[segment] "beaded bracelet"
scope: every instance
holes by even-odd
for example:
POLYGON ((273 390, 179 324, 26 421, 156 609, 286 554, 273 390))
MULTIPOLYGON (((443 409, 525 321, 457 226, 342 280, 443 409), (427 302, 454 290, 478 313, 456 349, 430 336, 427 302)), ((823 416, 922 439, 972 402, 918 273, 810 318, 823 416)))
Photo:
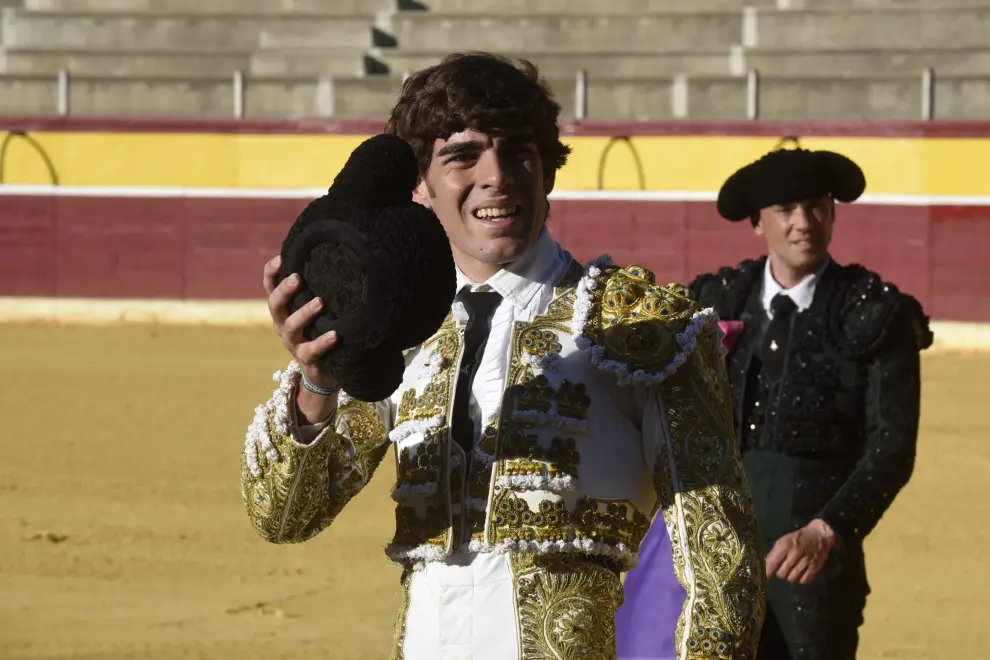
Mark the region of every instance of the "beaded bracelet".
POLYGON ((341 391, 341 386, 339 384, 332 388, 324 388, 316 385, 309 381, 304 372, 302 372, 302 378, 303 386, 309 391, 317 395, 324 396, 331 396, 336 394, 341 391))

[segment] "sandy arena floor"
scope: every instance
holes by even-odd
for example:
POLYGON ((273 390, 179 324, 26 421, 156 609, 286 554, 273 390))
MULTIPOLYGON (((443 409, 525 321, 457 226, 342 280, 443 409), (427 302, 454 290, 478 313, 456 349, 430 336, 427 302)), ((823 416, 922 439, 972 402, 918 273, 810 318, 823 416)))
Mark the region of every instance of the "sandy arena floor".
MULTIPOLYGON (((298 547, 265 544, 249 526, 238 496, 238 457, 253 407, 267 398, 272 374, 287 358, 271 331, 133 328, 107 329, 0 325, 0 365, 3 420, 0 436, 0 652, 2 658, 308 659, 312 658, 379 659, 387 657, 398 596, 398 572, 381 553, 394 520, 387 492, 394 475, 390 460, 329 531, 298 547)), ((990 388, 990 355, 926 355, 923 428, 916 475, 869 541, 871 596, 860 657, 913 659, 990 658, 990 530, 985 521, 990 497, 990 420, 982 409, 990 388)))

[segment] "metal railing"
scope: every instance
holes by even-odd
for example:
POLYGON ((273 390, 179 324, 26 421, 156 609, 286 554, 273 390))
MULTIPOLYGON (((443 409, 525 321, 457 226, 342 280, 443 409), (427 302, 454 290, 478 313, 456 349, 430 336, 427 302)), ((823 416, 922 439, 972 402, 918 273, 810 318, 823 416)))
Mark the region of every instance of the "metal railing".
MULTIPOLYGON (((922 71, 921 78, 920 118, 925 121, 933 121, 935 114, 935 71, 931 66, 922 71)), ((746 118, 750 120, 758 120, 760 116, 760 85, 761 77, 759 71, 755 69, 747 71, 746 104, 746 118)), ((574 109, 574 117, 578 119, 587 119, 589 115, 588 110, 588 94, 589 76, 585 69, 577 71, 575 78, 574 109)))
MULTIPOLYGON (((919 114, 921 120, 930 121, 935 119, 935 71, 931 66, 921 72, 921 92, 919 114)), ((761 73, 753 68, 746 74, 746 118, 750 120, 760 120, 761 73)), ((574 117, 578 119, 589 119, 589 75, 585 69, 576 71, 574 85, 574 117)), ((233 74, 232 82, 233 104, 233 117, 242 120, 245 116, 245 95, 247 80, 242 70, 235 70, 233 74)), ((70 72, 66 69, 61 69, 58 73, 57 107, 59 116, 69 116, 71 109, 70 87, 71 79, 70 72)), ((329 116, 333 116, 333 81, 328 78, 321 78, 317 89, 321 97, 317 105, 329 116)), ((404 73, 403 81, 409 74, 404 73)))

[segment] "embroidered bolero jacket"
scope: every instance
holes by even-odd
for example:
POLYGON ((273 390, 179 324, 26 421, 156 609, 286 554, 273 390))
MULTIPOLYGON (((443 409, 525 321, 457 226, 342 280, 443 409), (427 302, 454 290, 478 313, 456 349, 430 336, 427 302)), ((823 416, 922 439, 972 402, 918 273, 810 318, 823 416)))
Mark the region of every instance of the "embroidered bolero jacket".
POLYGON ((622 571, 633 567, 650 522, 659 511, 672 541, 674 572, 687 593, 678 629, 679 646, 713 650, 697 657, 737 657, 755 647, 763 617, 764 579, 755 515, 734 437, 732 406, 716 314, 700 306, 686 286, 656 284, 652 272, 634 265, 622 270, 603 257, 583 269, 575 262, 556 287, 545 312, 513 328, 501 411, 468 456, 450 437, 450 422, 463 334, 451 316, 429 341, 408 353, 404 381, 392 400, 373 404, 342 398, 335 422, 308 445, 298 442, 291 419, 299 376, 296 365, 275 375, 280 385, 249 428, 242 460, 242 493, 249 516, 258 533, 273 543, 302 542, 329 526, 348 501, 367 483, 391 444, 395 445, 397 465, 395 536, 385 551, 391 559, 408 566, 439 560, 459 552, 533 552, 608 556, 622 571))

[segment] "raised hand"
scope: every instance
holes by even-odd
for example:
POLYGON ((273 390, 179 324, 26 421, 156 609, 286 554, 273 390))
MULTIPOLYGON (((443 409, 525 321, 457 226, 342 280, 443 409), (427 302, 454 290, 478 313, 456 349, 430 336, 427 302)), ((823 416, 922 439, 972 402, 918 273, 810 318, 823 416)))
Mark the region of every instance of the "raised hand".
MULTIPOLYGON (((294 313, 289 314, 289 305, 300 284, 299 276, 295 274, 285 279, 276 286, 275 281, 281 265, 281 257, 277 256, 265 263, 263 283, 268 297, 268 307, 273 323, 273 328, 285 347, 301 367, 307 380, 318 387, 332 389, 337 387, 337 382, 319 367, 318 361, 321 356, 333 349, 337 342, 337 333, 330 331, 311 341, 306 338, 303 331, 306 327, 322 310, 322 299, 316 298, 294 313)), ((298 421, 302 424, 320 422, 330 415, 337 406, 337 396, 320 396, 301 387, 297 400, 298 411, 303 418, 298 421)))

